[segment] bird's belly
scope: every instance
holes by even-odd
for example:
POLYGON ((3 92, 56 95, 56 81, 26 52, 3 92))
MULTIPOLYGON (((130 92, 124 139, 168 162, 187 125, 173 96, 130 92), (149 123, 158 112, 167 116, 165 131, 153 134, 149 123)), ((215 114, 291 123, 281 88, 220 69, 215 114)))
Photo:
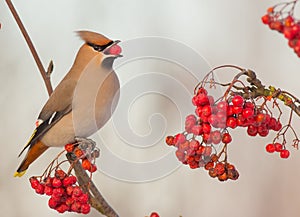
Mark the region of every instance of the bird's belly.
POLYGON ((72 117, 72 113, 70 113, 65 116, 52 127, 49 130, 41 139, 41 140, 45 145, 55 147, 63 146, 69 143, 74 143, 75 141, 75 133, 73 125, 72 117))

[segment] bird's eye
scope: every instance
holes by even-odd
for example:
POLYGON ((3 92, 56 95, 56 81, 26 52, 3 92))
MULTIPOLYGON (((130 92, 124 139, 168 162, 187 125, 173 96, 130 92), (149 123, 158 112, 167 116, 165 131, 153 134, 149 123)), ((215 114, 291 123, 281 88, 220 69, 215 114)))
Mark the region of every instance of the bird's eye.
POLYGON ((106 48, 112 44, 113 44, 113 41, 109 42, 108 44, 101 46, 102 45, 98 45, 91 43, 87 43, 88 45, 92 47, 95 51, 101 52, 102 51, 106 48))

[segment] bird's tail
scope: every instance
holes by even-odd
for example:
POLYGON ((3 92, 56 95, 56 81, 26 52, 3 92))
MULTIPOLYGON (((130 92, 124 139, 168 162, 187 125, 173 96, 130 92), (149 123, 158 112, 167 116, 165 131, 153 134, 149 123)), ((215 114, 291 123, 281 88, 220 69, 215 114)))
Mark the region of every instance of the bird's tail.
POLYGON ((34 161, 43 153, 47 150, 48 146, 47 146, 40 141, 37 141, 37 142, 31 145, 30 146, 26 155, 24 159, 18 168, 14 175, 14 177, 20 177, 25 174, 26 171, 30 164, 34 161))

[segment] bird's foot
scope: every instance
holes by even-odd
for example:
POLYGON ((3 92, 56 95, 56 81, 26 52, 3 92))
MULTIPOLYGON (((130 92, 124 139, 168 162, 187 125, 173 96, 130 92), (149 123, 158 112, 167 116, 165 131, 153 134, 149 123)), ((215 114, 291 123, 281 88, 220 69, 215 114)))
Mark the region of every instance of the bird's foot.
POLYGON ((83 150, 85 154, 84 155, 90 160, 99 157, 100 150, 96 146, 96 142, 91 139, 87 138, 75 137, 76 142, 81 150, 83 150))

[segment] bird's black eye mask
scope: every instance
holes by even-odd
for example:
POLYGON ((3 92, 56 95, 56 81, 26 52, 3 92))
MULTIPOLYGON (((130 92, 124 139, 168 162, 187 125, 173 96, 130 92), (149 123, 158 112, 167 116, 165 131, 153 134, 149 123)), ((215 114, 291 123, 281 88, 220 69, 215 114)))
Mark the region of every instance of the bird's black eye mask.
POLYGON ((105 45, 100 46, 102 45, 98 45, 91 43, 87 42, 87 45, 91 46, 95 51, 101 52, 102 51, 109 46, 113 44, 113 41, 110 42, 105 45))

